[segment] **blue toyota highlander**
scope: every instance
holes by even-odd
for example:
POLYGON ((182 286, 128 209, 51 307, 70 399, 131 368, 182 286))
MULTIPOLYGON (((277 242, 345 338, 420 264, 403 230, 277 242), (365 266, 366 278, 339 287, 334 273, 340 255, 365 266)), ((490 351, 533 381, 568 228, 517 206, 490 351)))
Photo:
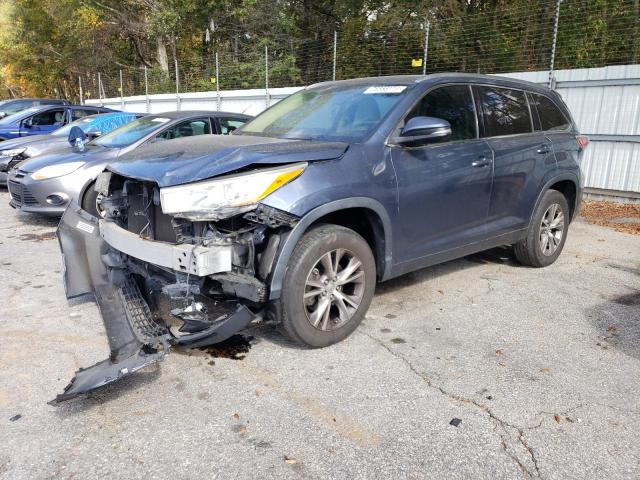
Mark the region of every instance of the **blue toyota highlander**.
POLYGON ((369 78, 316 84, 284 99, 229 136, 178 139, 141 148, 111 163, 95 182, 103 218, 97 219, 73 204, 66 212, 57 231, 66 264, 65 281, 67 297, 92 294, 100 306, 111 349, 110 358, 78 373, 57 402, 98 387, 162 358, 172 345, 194 347, 220 342, 253 322, 268 320, 279 325, 292 340, 311 347, 324 347, 344 339, 359 326, 371 302, 377 282, 496 246, 511 245, 523 266, 547 267, 559 257, 581 199, 580 157, 586 145, 559 94, 540 85, 500 77, 460 74, 369 78))

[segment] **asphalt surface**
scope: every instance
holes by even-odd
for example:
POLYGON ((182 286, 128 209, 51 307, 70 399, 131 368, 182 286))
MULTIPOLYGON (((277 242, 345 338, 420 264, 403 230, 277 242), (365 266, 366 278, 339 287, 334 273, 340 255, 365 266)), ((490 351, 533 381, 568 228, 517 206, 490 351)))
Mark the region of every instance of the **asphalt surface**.
POLYGON ((171 478, 175 479, 300 478, 564 478, 640 478, 640 238, 577 222, 572 225, 563 255, 552 267, 537 270, 518 266, 507 251, 495 250, 410 274, 379 286, 369 315, 354 335, 338 345, 317 351, 293 347, 268 325, 252 329, 252 344, 244 359, 214 358, 204 351, 173 351, 162 363, 93 394, 53 408, 46 403, 63 389, 78 368, 105 359, 109 350, 96 306, 91 302, 68 304, 64 295, 54 221, 17 213, 8 207, 7 191, 0 190, 0 447, 0 479, 171 478))

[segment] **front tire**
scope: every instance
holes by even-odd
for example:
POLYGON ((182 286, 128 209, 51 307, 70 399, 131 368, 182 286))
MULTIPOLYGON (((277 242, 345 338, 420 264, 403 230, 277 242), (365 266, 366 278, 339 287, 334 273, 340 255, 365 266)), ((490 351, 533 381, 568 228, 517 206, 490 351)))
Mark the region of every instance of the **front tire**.
POLYGON ((547 266, 555 262, 562 251, 567 237, 570 215, 567 201, 563 194, 555 190, 547 190, 534 213, 525 239, 514 245, 514 255, 521 264, 538 268, 547 266))
POLYGON ((342 340, 352 333, 362 321, 372 301, 376 280, 376 270, 374 257, 367 242, 355 231, 336 225, 323 225, 313 229, 305 234, 294 249, 284 281, 281 299, 282 325, 285 334, 296 342, 313 348, 329 346, 342 340))
POLYGON ((99 211, 97 204, 99 193, 95 189, 95 182, 92 182, 86 189, 83 196, 81 204, 82 209, 86 211, 92 215, 96 217, 100 218, 104 215, 99 211))

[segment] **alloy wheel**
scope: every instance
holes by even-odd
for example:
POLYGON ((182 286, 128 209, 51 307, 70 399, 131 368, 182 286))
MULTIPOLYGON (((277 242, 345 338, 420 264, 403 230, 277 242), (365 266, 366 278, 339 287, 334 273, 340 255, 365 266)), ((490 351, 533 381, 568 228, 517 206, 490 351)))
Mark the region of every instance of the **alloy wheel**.
POLYGON ((564 215, 561 206, 555 202, 549 206, 542 217, 539 240, 542 253, 546 256, 550 256, 554 254, 559 247, 561 243, 564 232, 564 215))
POLYGON ((353 316, 360 306, 365 290, 365 274, 362 263, 354 253, 345 249, 335 249, 323 255, 315 264, 308 273, 304 291, 303 302, 308 321, 313 327, 323 331, 335 330, 346 324, 353 316))

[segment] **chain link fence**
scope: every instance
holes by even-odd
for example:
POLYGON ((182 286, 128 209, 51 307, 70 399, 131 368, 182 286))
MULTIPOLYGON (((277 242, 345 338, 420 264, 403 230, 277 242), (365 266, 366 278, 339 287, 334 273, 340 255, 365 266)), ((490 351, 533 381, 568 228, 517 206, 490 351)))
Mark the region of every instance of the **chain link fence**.
POLYGON ((301 39, 282 34, 255 38, 240 30, 224 38, 180 48, 162 64, 122 66, 83 75, 78 78, 82 100, 157 94, 180 94, 192 92, 301 86, 327 80, 400 74, 425 74, 448 71, 483 73, 500 73, 520 71, 549 70, 551 83, 554 69, 592 67, 637 63, 640 57, 640 17, 638 0, 620 1, 615 9, 609 8, 607 2, 595 0, 533 0, 527 7, 507 4, 490 15, 485 12, 452 18, 435 11, 423 18, 410 17, 399 27, 371 26, 372 22, 332 31, 320 31, 311 37, 301 39))

